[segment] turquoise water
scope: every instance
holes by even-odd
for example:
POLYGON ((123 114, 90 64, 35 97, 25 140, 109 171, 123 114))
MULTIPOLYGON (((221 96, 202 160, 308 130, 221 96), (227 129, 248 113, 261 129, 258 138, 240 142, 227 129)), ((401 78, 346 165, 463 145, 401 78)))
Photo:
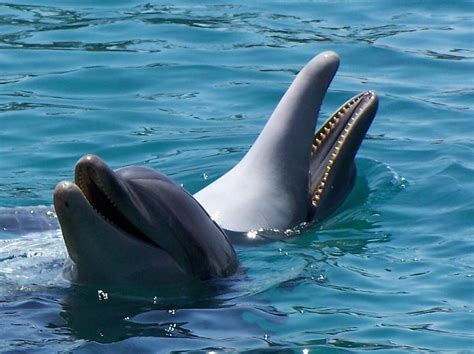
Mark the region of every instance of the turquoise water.
POLYGON ((178 1, 157 4, 135 1, 30 1, 0 2, 0 207, 50 205, 52 190, 58 181, 71 178, 75 161, 86 152, 98 154, 114 167, 138 164, 160 169, 194 193, 232 167, 246 152, 297 71, 316 53, 334 49, 341 57, 341 67, 327 95, 321 112, 322 118, 359 91, 373 89, 380 95, 380 110, 357 157, 358 174, 355 189, 341 209, 327 221, 286 242, 237 249, 243 271, 206 292, 186 293, 179 288, 161 292, 145 291, 132 294, 113 290, 72 287, 59 275, 66 253, 58 230, 16 235, 0 234, 0 351, 75 351, 84 352, 216 350, 229 351, 275 350, 302 353, 377 350, 399 352, 474 351, 474 64, 473 5, 470 1, 442 2, 374 2, 322 1, 295 3, 272 1, 231 3, 178 1))

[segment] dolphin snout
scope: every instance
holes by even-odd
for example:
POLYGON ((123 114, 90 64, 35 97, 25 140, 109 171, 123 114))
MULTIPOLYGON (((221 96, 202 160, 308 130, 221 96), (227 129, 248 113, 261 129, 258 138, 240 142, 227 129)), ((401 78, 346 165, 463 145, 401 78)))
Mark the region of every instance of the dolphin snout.
POLYGON ((53 195, 53 202, 55 209, 58 214, 62 214, 62 212, 71 211, 78 203, 83 203, 85 199, 79 187, 75 184, 71 182, 67 181, 62 181, 57 184, 54 190, 53 195))
POLYGON ((82 157, 77 161, 75 169, 76 177, 80 172, 82 170, 86 170, 92 172, 105 170, 106 171, 111 171, 107 164, 100 158, 98 156, 91 154, 87 154, 82 157))
POLYGON ((78 188, 74 184, 68 181, 60 181, 56 186, 53 193, 54 203, 55 207, 61 207, 68 208, 69 206, 68 200, 67 197, 68 192, 72 191, 75 188, 73 187, 78 188))

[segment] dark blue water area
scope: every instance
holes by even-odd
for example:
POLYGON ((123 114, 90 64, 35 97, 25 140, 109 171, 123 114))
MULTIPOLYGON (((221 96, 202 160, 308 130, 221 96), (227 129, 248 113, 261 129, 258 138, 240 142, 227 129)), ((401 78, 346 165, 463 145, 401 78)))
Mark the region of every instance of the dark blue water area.
POLYGON ((0 202, 2 216, 27 205, 32 226, 19 233, 0 232, 0 352, 58 352, 283 351, 299 353, 379 351, 386 352, 474 352, 474 113, 474 7, 471 1, 441 2, 430 1, 394 2, 317 1, 292 3, 275 1, 229 3, 205 1, 197 2, 83 1, 69 2, 47 1, 16 1, 0 3, 0 202), (342 207, 328 219, 283 241, 249 247, 237 246, 241 270, 229 278, 201 286, 152 289, 113 289, 105 287, 73 286, 61 276, 67 255, 61 233, 56 227, 54 217, 39 205, 52 205, 52 191, 59 180, 72 180, 74 164, 84 153, 98 154, 114 168, 131 165, 143 165, 160 170, 194 193, 227 172, 246 153, 296 73, 314 55, 325 50, 337 51, 342 65, 327 94, 320 115, 320 122, 351 96, 369 89, 379 93, 379 110, 356 159, 358 174, 354 189, 342 207), (43 217, 42 231, 32 232, 38 213, 43 217))

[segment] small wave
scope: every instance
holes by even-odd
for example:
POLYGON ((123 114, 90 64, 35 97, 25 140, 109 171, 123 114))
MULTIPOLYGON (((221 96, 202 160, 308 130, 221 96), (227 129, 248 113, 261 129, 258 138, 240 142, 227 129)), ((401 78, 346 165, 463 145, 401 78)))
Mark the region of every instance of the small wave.
POLYGON ((63 240, 59 230, 54 230, 38 233, 34 233, 18 238, 0 241, 0 283, 2 284, 0 295, 5 296, 8 292, 10 295, 18 290, 21 291, 38 291, 44 287, 62 287, 67 283, 62 277, 62 268, 67 255, 63 240))

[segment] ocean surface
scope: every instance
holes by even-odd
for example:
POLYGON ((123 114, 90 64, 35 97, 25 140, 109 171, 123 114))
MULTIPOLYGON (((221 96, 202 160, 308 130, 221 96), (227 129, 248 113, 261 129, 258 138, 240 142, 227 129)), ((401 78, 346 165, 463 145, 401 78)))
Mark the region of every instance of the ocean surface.
POLYGON ((0 4, 0 213, 11 213, 11 208, 31 206, 33 224, 40 205, 52 205, 52 190, 59 181, 73 178, 74 163, 86 152, 99 155, 115 168, 130 165, 145 165, 162 171, 194 193, 226 172, 245 154, 297 72, 314 55, 327 49, 338 52, 342 62, 321 109, 320 122, 351 96, 368 89, 376 91, 380 98, 379 111, 356 160, 358 172, 355 188, 343 206, 329 219, 286 241, 236 249, 242 266, 239 273, 208 290, 189 294, 180 287, 165 290, 128 291, 72 286, 60 276, 66 254, 60 230, 0 232, 0 352, 74 352, 275 351, 302 353, 379 351, 384 352, 474 352, 474 5, 472 1, 311 1, 307 2, 261 1, 223 2, 164 1, 157 3, 134 1, 102 1, 14 0, 0 4))

